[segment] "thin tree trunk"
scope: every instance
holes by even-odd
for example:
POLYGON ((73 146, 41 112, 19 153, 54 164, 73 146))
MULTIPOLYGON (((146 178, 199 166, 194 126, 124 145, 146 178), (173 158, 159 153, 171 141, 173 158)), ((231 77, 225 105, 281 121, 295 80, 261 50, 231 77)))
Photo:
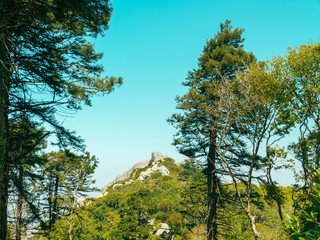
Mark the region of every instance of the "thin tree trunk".
POLYGON ((53 195, 52 190, 52 174, 50 174, 48 178, 48 206, 49 222, 48 229, 52 230, 52 216, 54 213, 52 212, 54 212, 52 208, 53 197, 51 196, 53 195))
MULTIPOLYGON (((243 210, 246 214, 250 222, 251 228, 254 236, 256 240, 260 240, 260 235, 256 228, 255 218, 256 217, 251 214, 251 189, 247 190, 247 197, 246 195, 247 200, 246 203, 244 202, 239 189, 237 180, 230 166, 220 151, 218 151, 218 154, 220 158, 224 164, 222 166, 226 172, 228 172, 230 177, 231 177, 235 187, 236 193, 240 202, 240 204, 243 210)), ((251 181, 251 177, 252 171, 250 168, 249 175, 249 181, 247 182, 251 181)), ((247 184, 247 188, 250 187, 251 188, 251 184, 247 184)), ((251 164, 251 168, 253 168, 253 164, 251 164)), ((253 161, 255 158, 254 156, 253 161)))
POLYGON ((51 230, 57 219, 58 215, 58 199, 59 181, 59 176, 56 174, 52 174, 50 178, 51 178, 49 188, 49 196, 48 200, 49 204, 49 229, 51 230), (52 186, 51 184, 52 182, 52 186))
POLYGON ((218 181, 216 173, 216 165, 215 167, 216 159, 216 138, 215 134, 212 134, 210 138, 210 143, 208 156, 207 163, 207 170, 208 192, 208 210, 207 231, 207 240, 217 240, 217 213, 218 195, 217 188, 218 186, 217 181, 218 181))
MULTIPOLYGON (((59 177, 56 173, 55 178, 54 194, 53 203, 53 212, 59 213, 58 212, 58 197, 59 181, 59 177)), ((51 228, 55 223, 57 218, 57 214, 53 214, 52 217, 52 224, 51 228)))
MULTIPOLYGON (((9 168, 8 159, 7 144, 8 122, 8 64, 6 46, 6 35, 4 23, 0 24, 0 239, 5 240, 7 232, 7 212, 8 190, 9 168)), ((2 23, 3 21, 5 0, 0 0, 0 17, 2 23)))
POLYGON ((320 164, 320 146, 319 131, 319 118, 316 120, 318 120, 317 123, 317 127, 318 131, 317 129, 316 139, 315 154, 315 164, 317 168, 320 164))
POLYGON ((255 240, 260 240, 260 235, 256 228, 255 217, 251 215, 250 210, 249 212, 248 210, 247 215, 250 221, 252 231, 255 238, 255 240))
MULTIPOLYGON (((283 221, 282 209, 280 200, 279 200, 278 196, 275 195, 278 193, 274 192, 270 192, 269 194, 272 199, 275 200, 276 204, 277 204, 278 212, 279 216, 281 221, 283 221)), ((269 154, 267 153, 268 162, 267 175, 267 180, 269 184, 275 186, 273 187, 277 187, 273 181, 271 175, 271 164, 269 156, 269 154)), ((268 149, 267 151, 268 152, 268 149)))
POLYGON ((278 201, 276 201, 278 209, 278 213, 281 221, 283 221, 283 217, 281 203, 278 201))
POLYGON ((253 144, 253 149, 252 160, 251 165, 249 170, 247 188, 247 207, 246 209, 248 218, 249 218, 253 234, 256 240, 260 240, 260 234, 257 230, 256 227, 255 218, 256 217, 251 214, 251 201, 252 183, 252 175, 255 163, 256 163, 257 154, 259 149, 261 138, 259 141, 258 139, 256 144, 257 145, 253 144))
POLYGON ((73 219, 74 209, 76 208, 77 204, 77 192, 80 185, 81 177, 81 172, 85 170, 81 167, 79 174, 79 179, 73 192, 73 203, 71 209, 70 215, 69 228, 69 240, 72 240, 72 229, 73 219))
MULTIPOLYGON (((18 191, 18 202, 17 206, 16 221, 16 240, 21 240, 22 228, 22 213, 23 201, 23 197, 21 191, 18 191)), ((20 164, 19 169, 19 185, 22 186, 23 186, 23 180, 24 176, 23 172, 23 168, 20 164)))
POLYGON ((73 217, 74 205, 71 210, 70 216, 69 227, 69 231, 68 232, 69 236, 69 240, 72 240, 72 231, 73 217))
MULTIPOLYGON (((271 160, 270 154, 270 150, 269 141, 271 137, 270 133, 269 131, 266 141, 266 157, 268 161, 267 173, 266 175, 267 181, 271 186, 272 184, 275 188, 277 187, 273 181, 272 178, 271 174, 272 168, 272 164, 273 164, 271 160)), ((275 200, 276 203, 278 208, 278 213, 281 221, 283 221, 283 217, 282 212, 281 202, 278 197, 276 192, 270 192, 269 194, 272 199, 275 200)))

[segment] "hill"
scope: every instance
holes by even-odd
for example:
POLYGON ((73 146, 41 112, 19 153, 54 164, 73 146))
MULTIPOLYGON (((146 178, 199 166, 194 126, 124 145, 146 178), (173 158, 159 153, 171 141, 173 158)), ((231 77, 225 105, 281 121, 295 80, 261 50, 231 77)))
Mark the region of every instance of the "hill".
MULTIPOLYGON (((154 153, 151 160, 135 164, 132 168, 104 187, 100 195, 81 208, 76 208, 76 216, 72 228, 74 239, 112 239, 116 240, 125 239, 187 239, 196 240, 205 239, 206 197, 206 181, 202 165, 199 161, 191 159, 186 160, 182 163, 177 163, 172 159, 159 153, 154 153)), ((250 227, 248 219, 242 212, 237 200, 233 186, 227 183, 220 183, 219 228, 219 239, 243 239, 247 240, 254 239, 250 227)), ((257 217, 256 222, 263 239, 288 239, 280 221, 276 204, 269 199, 263 187, 254 185, 254 211, 257 217)), ((55 228, 49 235, 49 239, 68 239, 68 224, 62 219, 56 223, 55 228)), ((284 213, 290 213, 292 204, 290 198, 291 188, 287 186, 284 190, 286 199, 283 209, 284 213)))

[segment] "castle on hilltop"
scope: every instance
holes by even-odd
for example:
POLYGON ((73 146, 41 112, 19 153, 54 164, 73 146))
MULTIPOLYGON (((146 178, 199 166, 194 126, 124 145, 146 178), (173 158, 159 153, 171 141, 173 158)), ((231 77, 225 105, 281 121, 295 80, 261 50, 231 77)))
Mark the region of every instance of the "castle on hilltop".
POLYGON ((163 159, 167 158, 169 157, 166 155, 162 155, 162 153, 160 152, 152 152, 151 155, 151 159, 155 161, 156 162, 160 161, 161 160, 165 160, 163 159))

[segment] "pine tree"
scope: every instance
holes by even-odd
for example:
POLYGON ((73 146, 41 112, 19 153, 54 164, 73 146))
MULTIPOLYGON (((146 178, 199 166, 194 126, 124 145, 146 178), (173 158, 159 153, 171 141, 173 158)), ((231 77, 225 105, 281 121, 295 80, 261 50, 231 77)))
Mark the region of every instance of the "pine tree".
MULTIPOLYGON (((87 152, 83 154, 76 154, 69 151, 50 152, 44 156, 48 161, 40 168, 38 170, 41 174, 43 180, 36 183, 36 188, 38 189, 40 196, 38 199, 38 204, 42 211, 41 218, 37 220, 40 222, 40 227, 43 232, 50 232, 53 228, 57 220, 61 218, 65 220, 70 228, 74 218, 74 214, 77 208, 81 205, 80 203, 88 197, 87 194, 95 190, 95 188, 91 186, 95 181, 91 178, 97 165, 97 160, 95 156, 92 156, 87 152)), ((68 234, 71 236, 71 229, 68 234)))
POLYGON ((55 0, 42 0, 38 1, 30 0, 21 1, 4 0, 0 2, 0 17, 1 21, 0 28, 0 239, 6 239, 8 187, 9 175, 8 144, 8 120, 16 114, 24 113, 30 115, 40 123, 45 122, 52 126, 60 145, 66 146, 70 144, 82 148, 82 142, 56 120, 55 116, 57 109, 63 106, 70 110, 81 108, 81 102, 90 105, 90 96, 100 92, 107 93, 113 90, 116 85, 121 84, 121 78, 101 77, 102 67, 96 63, 103 56, 95 52, 92 44, 87 41, 90 37, 95 37, 107 29, 112 10, 108 0, 97 1, 91 0, 67 1, 55 0))
POLYGON ((198 68, 188 73, 187 81, 182 84, 190 89, 188 93, 181 97, 177 98, 178 108, 184 112, 181 114, 174 114, 169 121, 179 130, 176 135, 174 143, 182 154, 191 157, 205 157, 207 165, 206 171, 208 188, 207 198, 208 204, 207 231, 209 240, 217 239, 217 207, 219 200, 219 180, 218 176, 221 171, 218 167, 216 150, 217 146, 217 133, 213 127, 222 119, 217 119, 213 110, 215 105, 219 98, 214 92, 214 87, 216 83, 222 82, 224 78, 232 79, 236 77, 236 71, 245 69, 245 65, 255 60, 254 56, 243 49, 243 40, 242 36, 243 30, 239 28, 233 29, 229 20, 221 24, 220 31, 216 34, 214 38, 209 40, 204 48, 203 53, 199 59, 198 68))
POLYGON ((12 216, 15 220, 15 236, 17 240, 21 239, 22 234, 26 224, 24 223, 31 219, 23 219, 24 209, 27 208, 35 208, 32 202, 30 199, 32 195, 30 187, 30 182, 34 179, 39 178, 35 170, 46 161, 37 153, 46 147, 46 138, 49 134, 43 128, 39 128, 38 125, 23 115, 15 119, 10 119, 9 126, 9 136, 8 140, 9 144, 8 153, 10 161, 9 175, 10 185, 10 198, 8 202, 12 209, 16 209, 12 216))

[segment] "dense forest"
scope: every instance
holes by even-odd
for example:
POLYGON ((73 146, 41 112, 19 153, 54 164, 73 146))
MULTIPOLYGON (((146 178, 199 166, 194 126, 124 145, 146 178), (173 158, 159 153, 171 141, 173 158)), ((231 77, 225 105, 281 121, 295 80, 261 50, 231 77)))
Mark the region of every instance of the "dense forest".
MULTIPOLYGON (((207 212, 206 195, 207 189, 206 178, 202 164, 198 160, 191 159, 179 164, 170 158, 166 158, 156 164, 152 159, 147 167, 134 170, 129 178, 115 184, 110 185, 103 197, 87 200, 87 205, 76 209, 72 231, 73 239, 206 239, 206 218, 207 212), (159 171, 154 171, 144 181, 138 180, 141 173, 156 166, 165 166, 171 174, 165 175, 159 171)), ((241 209, 233 184, 221 184, 220 189, 221 200, 218 206, 218 225, 219 239, 254 239, 248 219, 241 209)), ((280 220, 276 202, 268 195, 265 187, 254 184, 252 193, 253 211, 257 217, 257 225, 263 239, 287 239, 286 231, 280 220)), ((34 239, 69 239, 68 235, 69 225, 64 219, 59 219, 51 231, 48 231, 46 236, 31 238, 34 239)), ((284 214, 291 214, 293 210, 292 203, 292 187, 281 187, 282 195, 284 202, 282 206, 284 214)), ((240 188, 241 194, 245 194, 245 185, 241 183, 240 188)))
POLYGON ((229 20, 221 23, 219 31, 207 42, 198 61, 198 67, 188 72, 184 85, 188 91, 176 99, 178 111, 167 120, 176 130, 173 144, 187 159, 182 163, 177 163, 169 157, 158 161, 152 159, 146 167, 133 171, 128 180, 110 186, 100 197, 92 197, 94 181, 92 177, 98 163, 97 158, 86 151, 83 139, 65 127, 59 117, 63 112, 80 110, 83 105, 91 105, 91 96, 109 93, 122 83, 122 77, 106 77, 102 76, 103 68, 97 63, 103 54, 96 53, 93 44, 88 40, 104 33, 110 20, 112 8, 108 0, 97 1, 93 0, 65 1, 54 0, 24 1, 2 0, 0 4, 0 133, 0 239, 182 239, 320 239, 320 43, 309 43, 290 49, 282 56, 278 56, 269 61, 261 61, 244 49, 243 28, 233 28, 229 20), (296 182, 293 186, 281 187, 274 179, 274 170, 287 169, 294 173, 296 182), (168 174, 149 170, 161 166, 168 174), (147 177, 139 178, 145 171, 152 172, 147 177), (57 150, 49 151, 48 144, 53 144, 57 150))

